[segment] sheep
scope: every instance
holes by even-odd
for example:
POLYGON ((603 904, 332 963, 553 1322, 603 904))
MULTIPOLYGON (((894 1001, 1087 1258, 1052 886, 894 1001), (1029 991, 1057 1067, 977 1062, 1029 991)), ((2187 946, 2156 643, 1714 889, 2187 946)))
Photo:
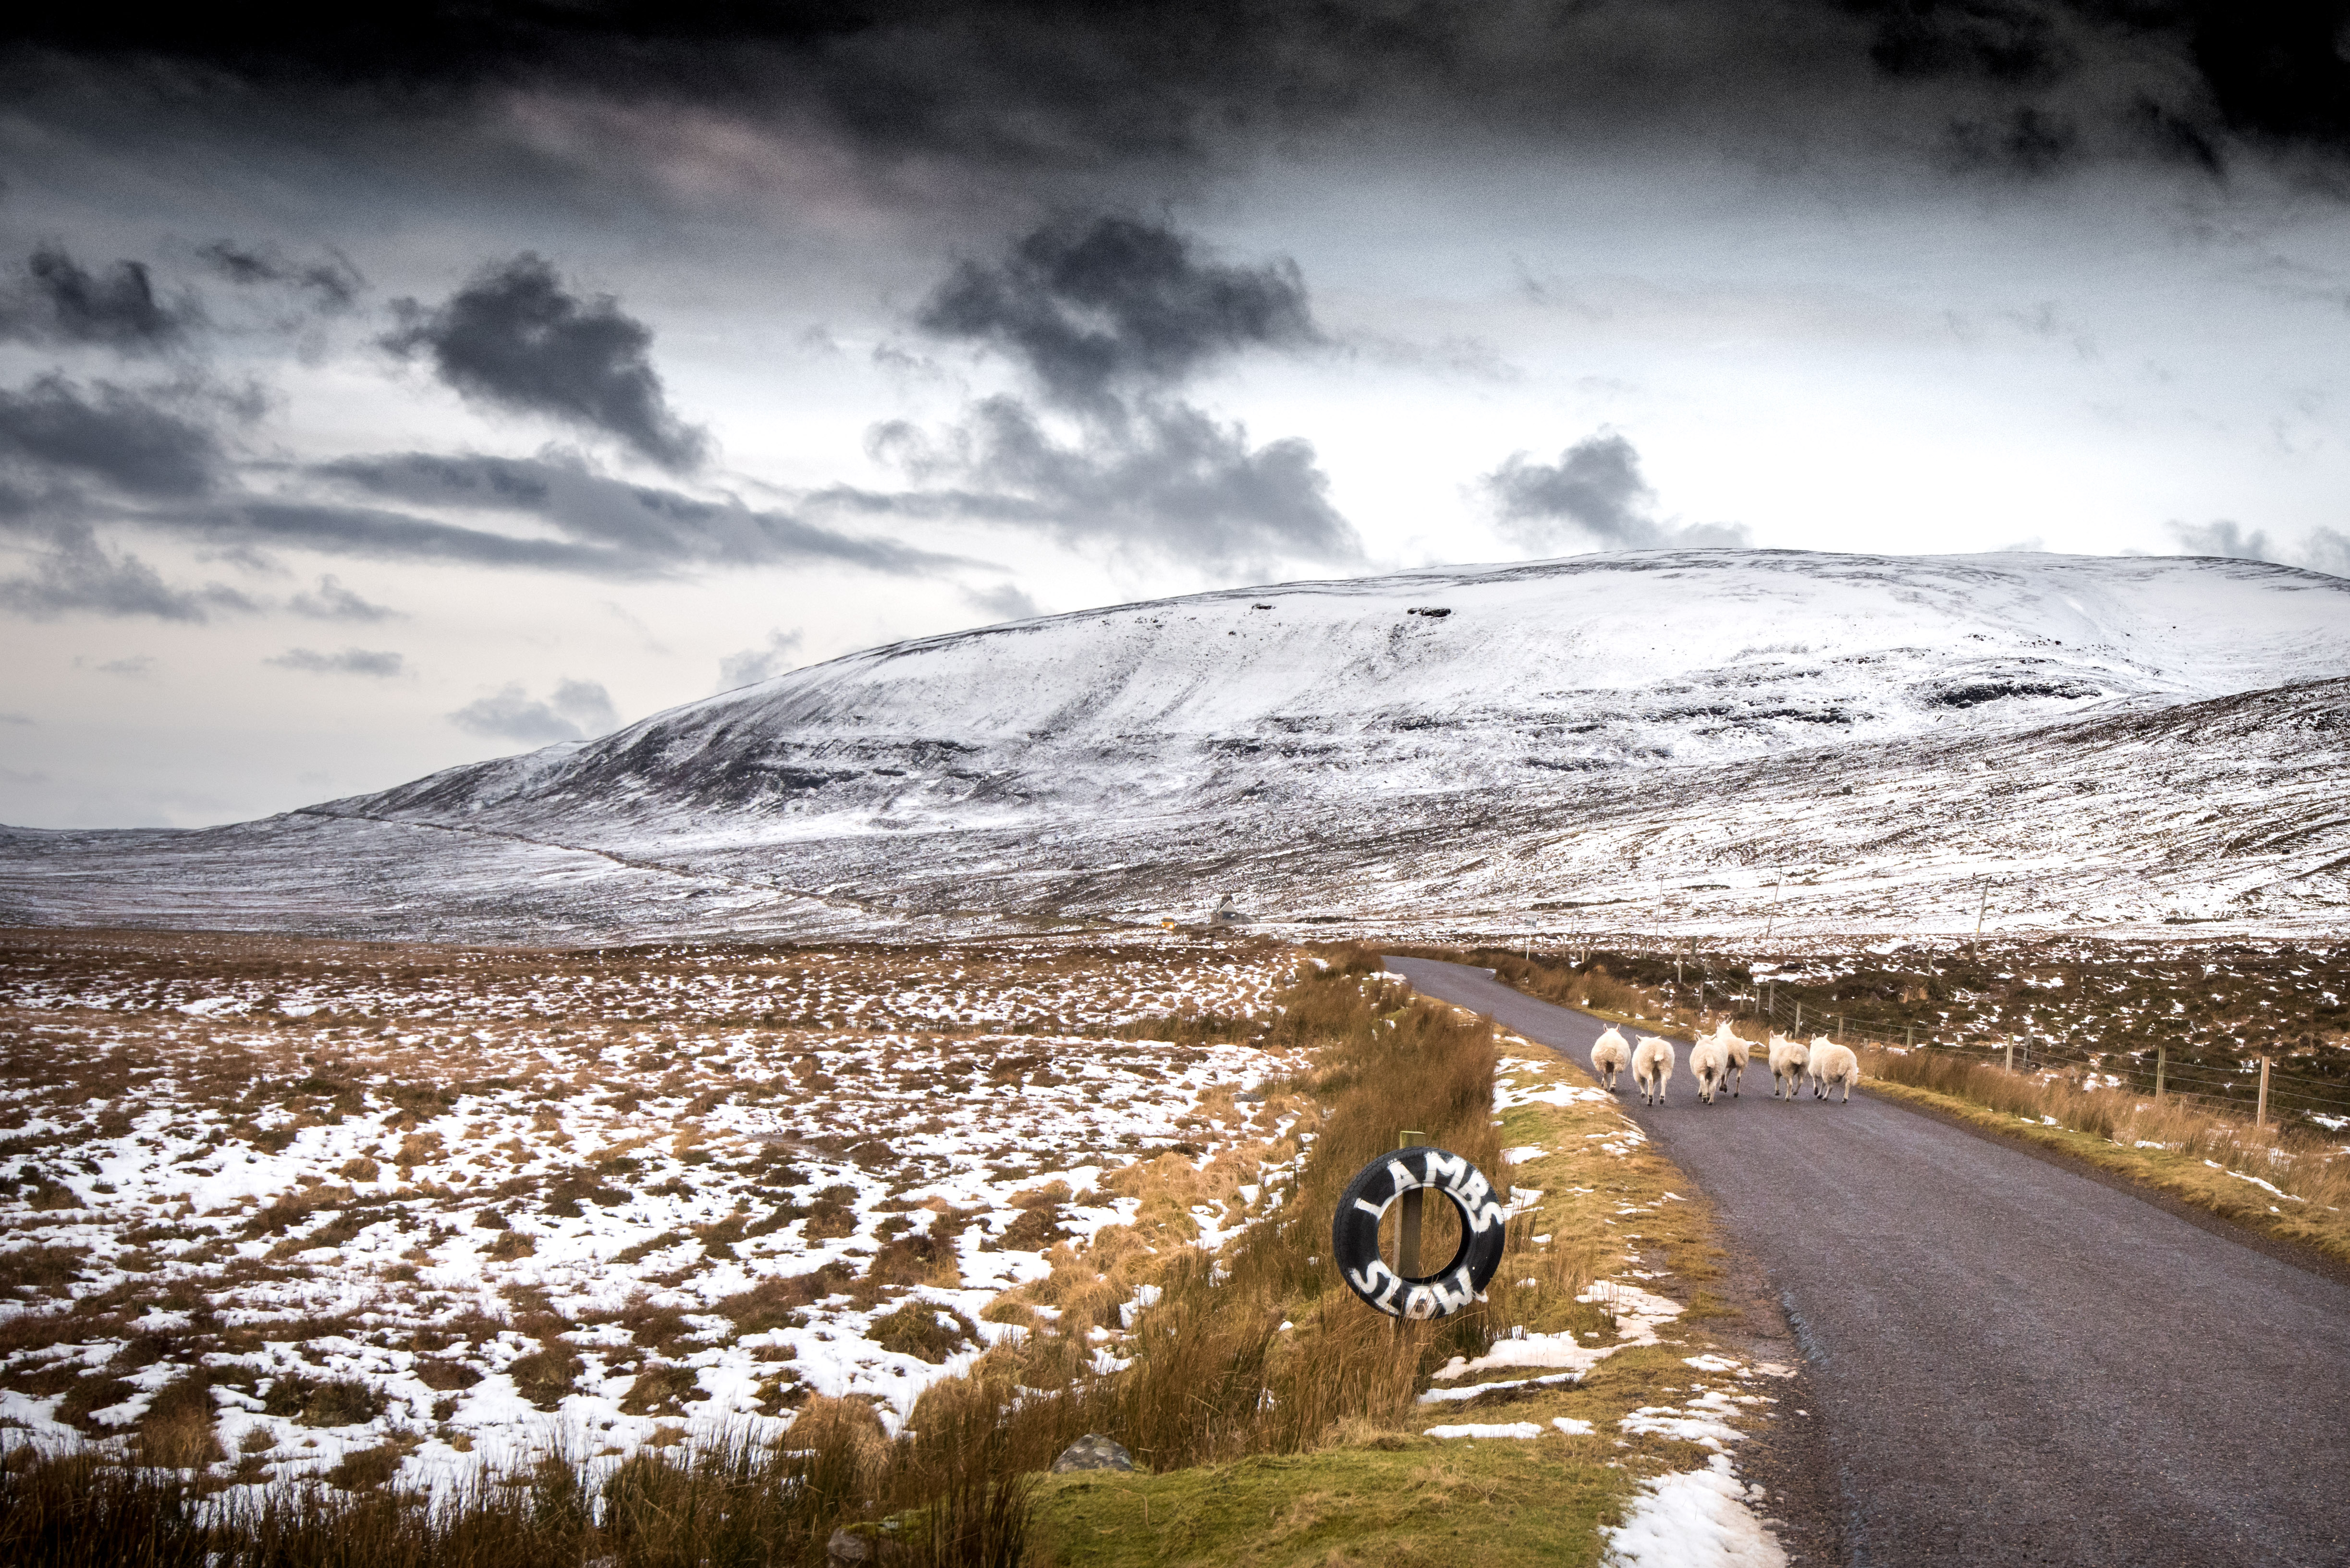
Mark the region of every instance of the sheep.
POLYGON ((1689 1061, 1690 1069, 1697 1080, 1699 1097, 1703 1104, 1712 1105, 1728 1074, 1728 1052, 1720 1036, 1716 1033, 1700 1038, 1693 1044, 1689 1061))
POLYGON ((1716 1037, 1721 1042, 1725 1052, 1728 1079, 1733 1098, 1739 1095, 1744 1071, 1748 1064, 1752 1048, 1751 1043, 1734 1033, 1726 1019, 1718 1028, 1716 1037))
POLYGON ((1590 1059, 1595 1075, 1608 1093, 1616 1092, 1617 1075, 1627 1065, 1629 1056, 1629 1048, 1624 1037, 1617 1029, 1610 1027, 1600 1035, 1593 1046, 1590 1059))
POLYGON ((1800 1087, 1808 1055, 1807 1050, 1802 1044, 1780 1035, 1774 1030, 1769 1036, 1768 1061, 1773 1077, 1774 1097, 1783 1097, 1792 1102, 1800 1087))
POLYGON ((1671 1042, 1653 1036, 1643 1036, 1638 1041, 1632 1054, 1631 1070, 1646 1103, 1660 1106, 1666 1104, 1666 1090, 1676 1064, 1677 1053, 1671 1042))
POLYGON ((1841 1082, 1844 1088, 1842 1103, 1849 1104, 1851 1088, 1860 1076, 1856 1054, 1849 1048, 1821 1036, 1814 1039, 1808 1053, 1807 1068, 1815 1099, 1826 1099, 1830 1089, 1841 1082))

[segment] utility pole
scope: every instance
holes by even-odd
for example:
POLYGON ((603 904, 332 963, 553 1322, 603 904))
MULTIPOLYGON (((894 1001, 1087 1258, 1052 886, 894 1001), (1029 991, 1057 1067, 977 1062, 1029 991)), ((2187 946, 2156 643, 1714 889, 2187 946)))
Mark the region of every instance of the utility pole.
POLYGON ((1775 911, 1783 880, 1783 872, 1774 880, 1773 896, 1766 919, 1766 928, 1763 937, 1765 942, 1769 942, 1775 921, 1775 911))
POLYGON ((1972 938, 1970 944, 1970 952, 1978 945, 1987 910, 1988 894, 1988 883, 1978 877, 1979 884, 1981 888, 1981 897, 1979 906, 1978 919, 1972 938))

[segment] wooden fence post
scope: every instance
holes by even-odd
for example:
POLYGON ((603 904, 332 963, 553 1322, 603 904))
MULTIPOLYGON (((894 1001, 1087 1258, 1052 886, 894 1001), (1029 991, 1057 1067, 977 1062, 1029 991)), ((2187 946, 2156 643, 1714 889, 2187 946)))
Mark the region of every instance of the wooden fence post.
POLYGON ((2158 1043, 2158 1057, 2155 1078, 2155 1097, 2158 1100, 2163 1096, 2167 1063, 2167 1045, 2158 1043))
POLYGON ((2271 1065, 2271 1059, 2264 1055, 2260 1060, 2260 1075, 2255 1127, 2265 1127, 2271 1065))
POLYGON ((2007 1040, 2005 1049, 2005 1069, 2010 1072, 2013 1072, 2015 1043, 2014 1037, 2012 1033, 2007 1040))
MULTIPOLYGON (((1419 1273, 1423 1210, 1423 1190, 1416 1187, 1401 1194, 1397 1273, 1407 1279, 1416 1279, 1419 1273)), ((1422 1139, 1424 1133, 1415 1129, 1399 1131, 1396 1147, 1400 1149, 1413 1146, 1422 1139)))

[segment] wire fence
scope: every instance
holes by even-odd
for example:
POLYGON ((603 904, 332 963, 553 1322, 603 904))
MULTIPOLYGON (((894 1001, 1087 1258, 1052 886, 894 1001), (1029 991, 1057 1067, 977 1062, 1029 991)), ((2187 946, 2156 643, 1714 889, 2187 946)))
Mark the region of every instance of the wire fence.
MULTIPOLYGON (((1792 1037, 1806 1028, 1848 1044, 1883 1050, 1951 1053, 2032 1075, 2056 1075, 2083 1087, 2106 1087, 2148 1096, 2175 1096, 2202 1110, 2251 1117, 2262 1107, 2262 1058, 2225 1066, 2169 1059, 2166 1049, 2091 1053, 2070 1048, 2064 1040, 2021 1031, 2006 1035, 1951 1043, 1908 1026, 1898 1035, 1849 1025, 1846 1015, 1777 1003, 1774 987, 1762 987, 1760 994, 1717 992, 1721 1002, 1732 1003, 1734 1016, 1750 1016, 1792 1037)), ((2276 1068, 2272 1059, 2268 1067, 2265 1105, 2270 1116, 2298 1116, 2337 1128, 2350 1119, 2350 1086, 2276 1068)))
MULTIPOLYGON (((1587 961, 1598 945, 1677 963, 1686 955, 1694 973, 1664 983, 1677 1009, 1693 1000, 1697 1010, 1753 1018, 1791 1036, 1803 1030, 1882 1050, 1953 1053, 2033 1075, 2054 1075, 2082 1085, 2179 1100, 2196 1108, 2252 1119, 2261 1108, 2262 1057, 2224 1065, 2169 1059, 2167 1045, 2126 1051, 2088 1052, 2071 1047, 2064 1038, 2025 1029, 1953 1041, 1924 1027, 1904 1026, 1898 1033, 1849 1024, 1846 1014, 1778 1002, 1775 987, 1758 975, 1748 992, 1721 987, 1708 979, 1693 945, 1681 939, 1613 932, 1602 937, 1577 932, 1563 940, 1563 956, 1575 962, 1587 961)), ((2350 1084, 2285 1071, 2269 1058, 2266 1107, 2271 1118, 2294 1116, 2337 1133, 2350 1127, 2350 1084)), ((1531 958, 1538 943, 1529 939, 1524 949, 1531 958)))

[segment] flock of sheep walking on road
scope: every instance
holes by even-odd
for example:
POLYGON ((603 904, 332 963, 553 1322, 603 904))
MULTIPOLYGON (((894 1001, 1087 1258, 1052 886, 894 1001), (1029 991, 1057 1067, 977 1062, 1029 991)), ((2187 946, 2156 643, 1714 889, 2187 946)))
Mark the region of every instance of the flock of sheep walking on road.
MULTIPOLYGON (((1814 1037, 1808 1046, 1772 1032, 1766 1055, 1774 1098, 1795 1099, 1807 1078, 1814 1099, 1827 1099, 1838 1085, 1843 1088, 1842 1103, 1847 1103, 1860 1071, 1855 1052, 1824 1035, 1814 1037)), ((1591 1053, 1592 1068, 1607 1092, 1615 1093, 1618 1075, 1627 1067, 1645 1105, 1663 1106, 1679 1059, 1675 1044, 1657 1036, 1643 1036, 1632 1044, 1613 1026, 1601 1033, 1591 1053)), ((1698 1039, 1690 1050, 1689 1070, 1697 1080, 1699 1099, 1711 1106, 1725 1085, 1733 1098, 1740 1095, 1744 1072, 1757 1045, 1735 1034, 1726 1019, 1711 1033, 1698 1039)))

